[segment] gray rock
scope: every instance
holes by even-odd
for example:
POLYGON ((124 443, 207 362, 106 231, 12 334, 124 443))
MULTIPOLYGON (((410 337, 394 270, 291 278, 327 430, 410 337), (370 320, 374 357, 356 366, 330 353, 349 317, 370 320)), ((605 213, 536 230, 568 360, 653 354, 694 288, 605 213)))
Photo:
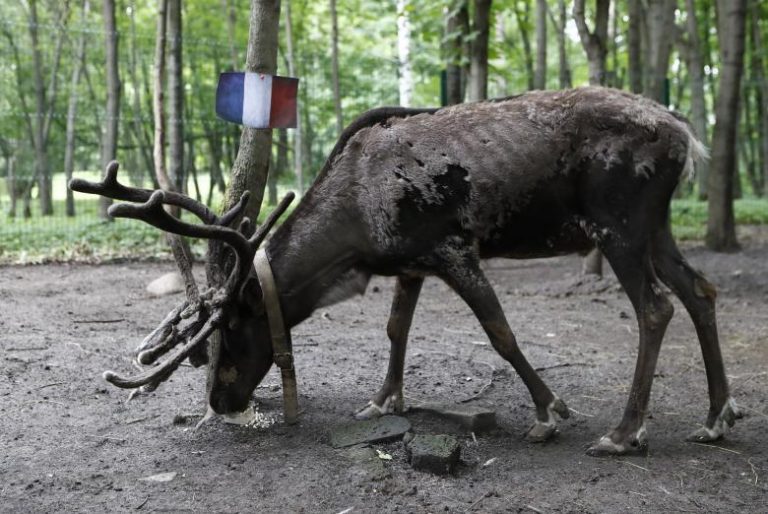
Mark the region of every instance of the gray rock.
POLYGON ((185 286, 182 276, 177 272, 171 272, 165 274, 151 282, 147 285, 146 290, 148 293, 154 296, 162 296, 179 293, 185 291, 185 286))
POLYGON ((496 420, 495 411, 479 406, 459 404, 424 404, 411 409, 430 413, 455 422, 467 430, 477 434, 490 431, 496 429, 498 425, 496 420))
POLYGON ((417 434, 410 442, 406 444, 406 451, 412 467, 417 470, 430 472, 436 474, 451 474, 459 461, 461 448, 458 441, 455 437, 448 435, 435 435, 417 434))
POLYGON ((371 443, 396 440, 401 439, 405 433, 409 431, 411 427, 410 423, 407 419, 397 416, 383 416, 383 417, 367 420, 353 422, 338 427, 331 431, 330 438, 331 445, 335 448, 341 448, 363 443, 371 443))

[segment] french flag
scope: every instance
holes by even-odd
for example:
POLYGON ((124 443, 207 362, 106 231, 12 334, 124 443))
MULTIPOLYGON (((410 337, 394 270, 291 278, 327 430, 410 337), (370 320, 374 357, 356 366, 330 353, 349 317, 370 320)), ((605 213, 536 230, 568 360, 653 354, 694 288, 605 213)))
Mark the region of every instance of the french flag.
POLYGON ((274 76, 260 73, 244 72, 225 72, 220 75, 216 97, 216 113, 222 119, 254 128, 295 128, 297 120, 297 94, 299 79, 295 78, 274 76))

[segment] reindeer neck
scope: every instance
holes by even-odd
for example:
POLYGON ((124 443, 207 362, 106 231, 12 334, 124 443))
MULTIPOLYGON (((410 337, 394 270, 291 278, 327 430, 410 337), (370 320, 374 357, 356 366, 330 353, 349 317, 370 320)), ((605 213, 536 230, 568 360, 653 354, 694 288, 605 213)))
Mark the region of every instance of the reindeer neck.
POLYGON ((266 251, 273 271, 286 325, 290 328, 309 317, 316 308, 338 302, 354 294, 363 292, 368 277, 356 271, 357 255, 346 234, 340 233, 338 219, 332 212, 325 215, 314 210, 297 208, 296 212, 276 232, 267 244, 266 251), (313 216, 303 216, 302 212, 312 212, 313 216))

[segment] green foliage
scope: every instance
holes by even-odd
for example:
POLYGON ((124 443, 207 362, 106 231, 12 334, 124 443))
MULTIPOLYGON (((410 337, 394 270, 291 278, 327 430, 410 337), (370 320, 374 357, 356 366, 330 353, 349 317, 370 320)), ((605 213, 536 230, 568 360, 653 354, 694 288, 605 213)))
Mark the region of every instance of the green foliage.
MULTIPOLYGON (((104 225, 97 220, 94 201, 78 197, 76 218, 63 218, 63 166, 68 99, 75 92, 79 100, 76 121, 75 174, 100 167, 100 143, 106 94, 104 37, 101 2, 93 2, 87 19, 81 19, 82 1, 37 0, 43 75, 51 108, 48 159, 54 182, 54 216, 40 220, 33 197, 33 218, 13 220, 0 213, 0 262, 74 257, 85 259, 168 255, 163 241, 153 229, 125 221, 104 225), (79 37, 86 40, 86 72, 74 92, 70 83, 79 37), (55 77, 59 93, 52 95, 51 79, 55 77), (57 19, 65 5, 70 7, 65 17, 57 19), (54 57, 60 42, 62 50, 59 61, 54 57)), ((237 148, 239 128, 216 119, 213 106, 219 72, 243 67, 247 47, 250 0, 183 0, 184 75, 186 96, 185 134, 195 149, 194 163, 207 198, 208 175, 213 169, 216 142, 220 147, 219 165, 227 178, 237 148), (230 30, 227 6, 234 8, 234 28, 230 30)), ((337 0, 342 104, 345 124, 370 108, 399 103, 396 1, 337 0)), ((122 89, 118 155, 125 177, 137 184, 150 182, 153 127, 151 101, 157 1, 153 0, 118 0, 117 22, 122 89)), ((300 86, 300 114, 303 127, 305 184, 310 184, 337 140, 330 63, 330 17, 328 0, 292 0, 294 51, 300 86)), ((0 26, 0 175, 5 175, 10 156, 15 157, 15 176, 27 181, 35 175, 35 157, 30 136, 35 118, 34 54, 29 31, 29 0, 4 1, 0 26)), ((489 96, 504 96, 526 91, 529 81, 527 65, 535 48, 535 8, 531 0, 494 0, 490 17, 489 96), (523 42, 524 32, 529 40, 528 53, 523 42)), ((458 4, 452 0, 410 0, 407 10, 410 19, 414 106, 436 106, 440 100, 440 73, 449 57, 442 48, 444 40, 459 34, 445 34, 445 15, 458 4)), ((758 55, 768 64, 768 3, 758 5, 762 48, 748 48, 743 102, 752 116, 742 116, 739 163, 759 164, 761 157, 756 143, 760 135, 756 90, 760 82, 749 56, 758 55)), ((696 0, 706 77, 706 104, 711 123, 718 76, 718 41, 712 0, 696 0)), ((627 29, 627 3, 616 1, 607 60, 612 85, 625 88, 628 64, 627 29)), ((691 101, 685 47, 676 43, 668 70, 673 108, 689 116, 691 101)), ((672 204, 675 233, 684 239, 704 236, 707 204, 683 199, 672 204)), ((572 2, 567 0, 566 51, 574 87, 587 84, 586 57, 570 16, 572 2)), ((735 202, 738 223, 766 223, 764 201, 747 199, 735 202)), ((547 87, 559 87, 556 25, 548 21, 547 87)), ((283 11, 278 58, 278 74, 288 74, 283 11)), ((762 194, 746 177, 742 168, 741 181, 745 194, 762 194)), ((9 203, 4 180, 0 180, 0 208, 6 212, 9 203)), ((675 22, 683 28, 688 15, 682 2, 675 22)), ((548 0, 552 15, 559 20, 558 1, 548 0)), ((289 131, 288 162, 292 161, 293 131, 289 131)), ((594 2, 587 2, 587 16, 592 22, 594 2)), ((190 180, 187 190, 196 192, 190 180)), ((469 64, 464 54, 460 64, 469 64)))

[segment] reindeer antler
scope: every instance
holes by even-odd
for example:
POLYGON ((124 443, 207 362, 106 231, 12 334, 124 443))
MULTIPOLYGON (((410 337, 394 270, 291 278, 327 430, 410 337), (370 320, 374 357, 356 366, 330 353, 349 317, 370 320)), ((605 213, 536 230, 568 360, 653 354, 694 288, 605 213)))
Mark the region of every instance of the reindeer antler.
MULTIPOLYGON (((104 373, 104 378, 117 387, 153 389, 169 377, 185 358, 190 357, 225 320, 227 307, 238 298, 239 293, 249 276, 254 256, 258 248, 276 222, 289 206, 295 195, 289 192, 260 227, 251 234, 251 221, 244 217, 237 230, 229 226, 245 209, 250 197, 248 191, 243 194, 237 204, 219 217, 205 205, 185 195, 176 192, 128 187, 117 182, 118 162, 112 161, 107 166, 104 178, 99 183, 78 179, 71 180, 69 186, 73 190, 140 204, 117 204, 110 207, 109 214, 114 217, 138 219, 171 234, 220 241, 231 247, 235 255, 235 263, 223 286, 208 291, 195 298, 189 298, 171 311, 154 331, 148 335, 136 349, 137 359, 142 364, 151 364, 184 341, 185 343, 158 365, 127 379, 109 370, 104 373), (184 222, 165 211, 164 205, 176 206, 195 214, 204 224, 184 222), (196 315, 195 319, 179 330, 181 322, 196 315)), ((180 269, 190 264, 178 262, 180 269)))

